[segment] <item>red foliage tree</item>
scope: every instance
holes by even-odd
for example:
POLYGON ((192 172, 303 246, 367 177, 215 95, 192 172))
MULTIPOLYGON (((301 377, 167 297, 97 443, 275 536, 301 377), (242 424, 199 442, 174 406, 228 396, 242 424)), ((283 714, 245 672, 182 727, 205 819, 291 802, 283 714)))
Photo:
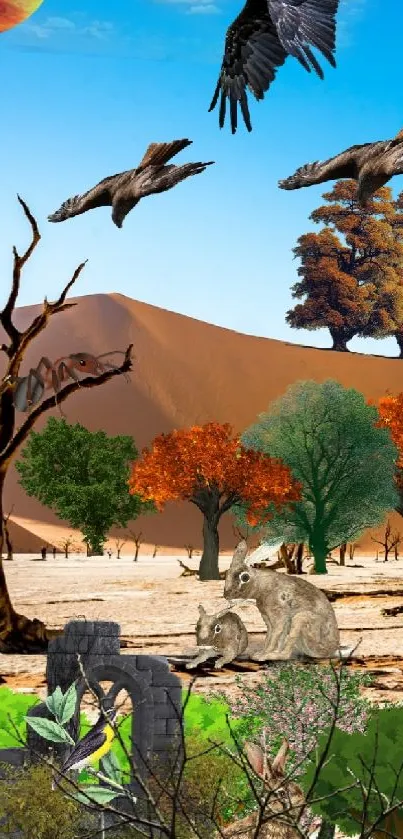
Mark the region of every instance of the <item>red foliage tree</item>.
POLYGON ((197 506, 204 516, 203 531, 203 550, 199 570, 200 580, 219 579, 218 557, 219 553, 218 524, 222 515, 234 505, 242 502, 247 504, 250 524, 255 522, 263 517, 268 505, 279 508, 300 498, 300 488, 287 467, 279 460, 245 448, 228 424, 208 423, 203 426, 196 426, 160 435, 154 439, 151 449, 144 448, 141 457, 133 466, 129 483, 130 493, 137 493, 145 500, 152 500, 160 511, 168 501, 187 500, 197 506))
MULTIPOLYGON (((403 391, 395 396, 388 395, 379 399, 377 405, 380 418, 379 424, 388 428, 393 441, 398 449, 399 455, 396 464, 396 480, 397 488, 399 492, 400 500, 396 509, 403 517, 403 391)), ((369 404, 374 404, 371 399, 369 404)))
POLYGON ((356 202, 356 181, 344 180, 337 182, 332 190, 322 195, 327 204, 319 207, 310 216, 311 221, 325 225, 318 233, 313 232, 302 235, 293 251, 302 261, 297 273, 301 279, 292 287, 293 298, 306 299, 287 312, 286 320, 292 327, 309 329, 328 328, 333 340, 333 349, 347 351, 347 343, 356 335, 379 338, 394 334, 403 354, 403 202, 401 196, 393 202, 390 187, 380 188, 364 210, 356 202))

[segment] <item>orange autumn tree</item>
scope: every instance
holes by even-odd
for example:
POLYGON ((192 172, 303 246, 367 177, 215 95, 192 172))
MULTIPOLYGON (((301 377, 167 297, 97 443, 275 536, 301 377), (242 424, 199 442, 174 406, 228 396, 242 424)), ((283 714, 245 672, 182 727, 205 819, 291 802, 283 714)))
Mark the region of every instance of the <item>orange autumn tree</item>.
MULTIPOLYGON (((399 494, 399 502, 395 509, 403 516, 403 393, 401 392, 395 396, 388 395, 379 399, 377 405, 379 414, 381 418, 379 424, 389 429, 391 437, 397 447, 399 452, 399 456, 396 462, 396 483, 399 494)), ((373 404, 372 399, 368 403, 373 404)))
POLYGON ((153 500, 158 510, 162 510, 167 502, 180 500, 192 502, 203 513, 203 550, 199 570, 200 581, 219 579, 219 541, 218 526, 221 516, 234 505, 242 502, 247 505, 250 523, 255 523, 263 516, 268 519, 267 508, 280 509, 285 505, 298 500, 300 496, 300 485, 294 480, 288 467, 280 460, 258 452, 246 449, 241 443, 239 436, 234 436, 231 425, 210 422, 202 426, 196 426, 157 436, 150 449, 144 448, 141 458, 134 463, 129 481, 129 492, 137 494, 145 500, 153 500))

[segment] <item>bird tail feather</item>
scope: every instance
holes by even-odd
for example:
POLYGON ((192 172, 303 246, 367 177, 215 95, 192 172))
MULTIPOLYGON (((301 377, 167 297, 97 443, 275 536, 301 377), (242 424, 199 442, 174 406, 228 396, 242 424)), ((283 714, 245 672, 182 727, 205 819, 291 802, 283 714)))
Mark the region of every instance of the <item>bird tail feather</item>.
POLYGON ((70 217, 75 214, 75 210, 79 203, 81 196, 77 195, 62 203, 59 209, 52 214, 48 216, 48 221, 53 222, 60 222, 70 217))
POLYGON ((309 185, 311 182, 312 176, 314 176, 317 165, 317 161, 315 162, 306 164, 296 170, 296 172, 291 176, 285 179, 278 181, 278 186, 283 189, 290 190, 299 188, 305 185, 309 185))
POLYGON ((153 143, 149 145, 142 160, 137 168, 137 171, 151 165, 165 165, 170 159, 176 155, 186 147, 193 143, 190 139, 184 139, 163 143, 153 143))

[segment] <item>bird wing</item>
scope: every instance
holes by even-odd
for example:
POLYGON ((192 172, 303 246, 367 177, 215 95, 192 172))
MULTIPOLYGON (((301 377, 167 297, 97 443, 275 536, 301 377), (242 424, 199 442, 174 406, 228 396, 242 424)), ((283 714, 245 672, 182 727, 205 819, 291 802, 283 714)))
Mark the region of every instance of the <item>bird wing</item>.
POLYGON ((150 165, 163 165, 174 156, 186 147, 193 143, 188 139, 184 139, 163 143, 151 143, 148 147, 142 160, 136 170, 139 171, 150 165))
POLYGON ((98 720, 94 727, 88 731, 86 735, 76 744, 63 766, 62 771, 66 771, 93 754, 105 743, 106 737, 104 730, 106 723, 103 718, 98 720))
POLYGON ((323 72, 311 50, 309 44, 316 48, 322 53, 332 66, 337 66, 334 57, 336 23, 335 19, 340 0, 267 0, 270 15, 276 28, 279 40, 286 51, 297 59, 307 71, 311 71, 311 64, 319 77, 323 79, 323 72))
POLYGON ((307 164, 297 169, 295 173, 288 178, 278 182, 280 187, 286 189, 293 189, 311 185, 329 180, 347 178, 358 178, 361 161, 369 148, 373 148, 376 144, 370 143, 356 145, 329 159, 307 164))
POLYGON ((182 166, 177 166, 172 164, 162 167, 153 167, 139 177, 136 181, 136 194, 141 198, 154 194, 163 192, 170 189, 186 178, 203 172, 207 166, 212 165, 213 162, 209 161, 204 163, 200 162, 183 164, 182 166))
POLYGON ((83 213, 89 210, 103 206, 110 206, 112 202, 110 190, 120 176, 120 174, 106 177, 93 188, 81 195, 74 196, 68 199, 62 204, 58 210, 48 217, 48 221, 55 222, 59 222, 83 213))
POLYGON ((221 92, 219 116, 220 129, 224 126, 226 113, 226 100, 229 99, 232 134, 236 132, 237 124, 237 107, 239 103, 244 121, 248 131, 252 130, 246 92, 247 86, 257 100, 262 99, 275 77, 277 69, 284 63, 287 53, 279 41, 275 27, 269 15, 267 0, 247 0, 243 10, 228 29, 225 42, 224 56, 219 77, 209 111, 214 110, 221 92))

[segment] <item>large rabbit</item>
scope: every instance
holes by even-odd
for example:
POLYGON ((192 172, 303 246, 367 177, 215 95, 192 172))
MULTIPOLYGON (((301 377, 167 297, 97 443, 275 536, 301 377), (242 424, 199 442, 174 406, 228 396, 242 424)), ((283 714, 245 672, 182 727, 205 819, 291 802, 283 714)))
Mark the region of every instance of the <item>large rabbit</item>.
MULTIPOLYGON (((288 780, 282 784, 285 777, 285 763, 288 750, 288 742, 284 741, 277 755, 271 763, 260 746, 250 743, 245 744, 244 751, 253 770, 264 780, 266 786, 274 792, 270 797, 263 817, 264 821, 259 831, 259 839, 294 839, 301 835, 296 828, 292 826, 297 820, 298 812, 305 800, 302 790, 294 781, 288 780), (272 814, 279 814, 279 819, 275 818, 272 814)), ((216 833, 214 839, 220 836, 230 839, 251 839, 255 836, 259 812, 256 812, 221 829, 221 833, 216 833)))
POLYGON ((252 567, 246 562, 247 546, 246 541, 241 541, 235 550, 231 564, 225 578, 224 595, 228 600, 241 599, 254 599, 267 628, 267 635, 263 648, 252 655, 253 659, 258 661, 275 660, 287 660, 294 657, 305 656, 320 658, 338 656, 339 644, 339 632, 333 608, 325 594, 306 580, 279 573, 269 569, 259 570, 252 567))
POLYGON ((215 669, 219 669, 224 665, 229 663, 240 654, 244 652, 248 645, 248 632, 239 616, 230 612, 228 608, 214 615, 207 614, 201 603, 198 608, 200 615, 196 627, 197 643, 199 647, 204 647, 194 660, 186 665, 187 669, 192 669, 209 658, 219 654, 220 656, 214 664, 215 669))

